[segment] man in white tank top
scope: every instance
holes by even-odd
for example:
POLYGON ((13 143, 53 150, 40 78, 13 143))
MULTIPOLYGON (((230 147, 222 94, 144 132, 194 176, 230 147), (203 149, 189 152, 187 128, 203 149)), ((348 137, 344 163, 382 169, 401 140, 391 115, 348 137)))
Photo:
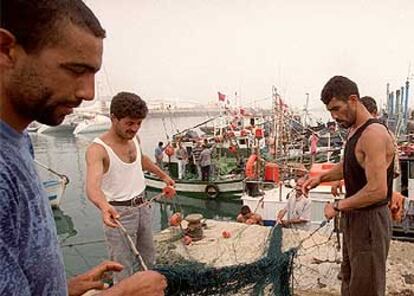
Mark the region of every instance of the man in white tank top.
POLYGON ((143 169, 155 174, 169 185, 174 185, 174 181, 147 156, 143 155, 136 135, 148 112, 146 104, 140 97, 132 93, 122 92, 114 96, 111 103, 110 110, 112 124, 110 130, 94 140, 88 148, 86 153, 87 171, 86 187, 88 198, 101 210, 108 250, 110 258, 124 265, 123 271, 114 275, 115 283, 129 276, 139 267, 135 257, 132 252, 125 236, 119 229, 115 219, 119 219, 131 237, 136 243, 137 248, 147 266, 155 264, 155 248, 153 243, 151 210, 149 206, 137 207, 144 203, 145 183, 143 169))

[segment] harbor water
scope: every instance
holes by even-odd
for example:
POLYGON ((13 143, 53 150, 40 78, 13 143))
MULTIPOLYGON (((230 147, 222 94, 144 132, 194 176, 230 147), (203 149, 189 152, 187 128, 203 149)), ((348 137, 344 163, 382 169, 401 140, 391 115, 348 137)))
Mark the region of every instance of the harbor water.
MULTIPOLYGON (((87 199, 85 191, 85 181, 86 171, 85 152, 87 147, 98 134, 90 134, 75 136, 70 133, 40 134, 32 133, 31 137, 35 151, 35 156, 37 160, 56 171, 69 177, 70 181, 63 196, 60 208, 53 210, 58 234, 64 257, 66 273, 68 277, 81 273, 107 259, 107 253, 103 235, 101 214, 95 206, 87 199)), ((149 221, 155 233, 168 226, 168 218, 177 208, 185 214, 194 213, 201 213, 204 217, 222 220, 234 220, 240 207, 240 202, 224 202, 208 200, 203 200, 182 196, 177 196, 175 206, 161 203, 152 204, 153 221, 149 221)), ((140 138, 143 152, 153 159, 154 149, 159 141, 168 142, 167 135, 192 126, 207 119, 207 117, 175 117, 171 116, 167 118, 149 118, 145 120, 138 134, 140 138)), ((39 167, 39 173, 43 179, 51 179, 55 177, 39 167)), ((150 196, 156 193, 148 192, 150 196)))

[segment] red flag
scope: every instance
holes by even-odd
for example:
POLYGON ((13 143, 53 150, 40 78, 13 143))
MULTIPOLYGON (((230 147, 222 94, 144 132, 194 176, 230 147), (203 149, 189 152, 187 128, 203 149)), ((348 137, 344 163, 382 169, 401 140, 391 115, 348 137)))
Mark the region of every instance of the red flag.
POLYGON ((218 93, 219 101, 225 101, 226 97, 226 95, 219 92, 218 93))

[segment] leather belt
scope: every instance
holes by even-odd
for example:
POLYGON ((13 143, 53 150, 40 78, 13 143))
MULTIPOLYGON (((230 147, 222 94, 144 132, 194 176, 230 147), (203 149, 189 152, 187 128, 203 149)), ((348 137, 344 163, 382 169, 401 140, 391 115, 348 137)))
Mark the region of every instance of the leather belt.
POLYGON ((143 194, 141 194, 129 200, 123 201, 109 201, 109 204, 115 206, 128 206, 135 207, 140 205, 144 203, 145 201, 144 197, 143 199, 143 194))

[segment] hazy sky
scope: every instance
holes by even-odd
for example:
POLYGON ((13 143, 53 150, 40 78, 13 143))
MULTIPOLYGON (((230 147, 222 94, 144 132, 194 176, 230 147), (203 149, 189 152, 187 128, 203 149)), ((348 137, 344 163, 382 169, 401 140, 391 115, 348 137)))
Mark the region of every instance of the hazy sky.
MULTIPOLYGON (((306 92, 310 93, 310 109, 322 108, 319 98, 321 88, 330 77, 337 74, 345 75, 357 82, 361 95, 371 95, 381 102, 385 97, 386 83, 390 81, 392 89, 398 88, 405 83, 411 62, 411 72, 414 73, 414 0, 390 1, 381 0, 373 1, 351 0, 346 1, 312 0, 250 0, 86 0, 88 4, 96 14, 107 31, 104 55, 104 68, 113 91, 127 90, 136 92, 148 101, 158 98, 175 98, 205 102, 217 100, 217 90, 233 97, 235 91, 239 92, 244 103, 248 103, 270 97, 272 85, 276 85, 287 102, 295 106, 304 106, 306 92)), ((99 75, 102 82, 105 74, 103 70, 99 75)), ((412 75, 412 87, 414 91, 414 75, 412 75)), ((414 106, 414 95, 409 103, 414 106)))

